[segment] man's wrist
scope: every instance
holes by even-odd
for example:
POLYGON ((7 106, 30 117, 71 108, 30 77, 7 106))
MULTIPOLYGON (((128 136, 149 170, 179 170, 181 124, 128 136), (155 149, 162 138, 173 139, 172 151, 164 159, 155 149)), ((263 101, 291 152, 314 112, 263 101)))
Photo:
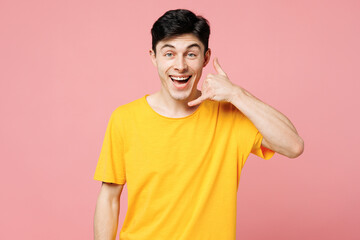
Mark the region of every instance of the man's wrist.
POLYGON ((235 85, 234 86, 232 90, 230 95, 229 102, 233 104, 234 105, 240 101, 242 97, 246 94, 244 89, 239 86, 235 85))

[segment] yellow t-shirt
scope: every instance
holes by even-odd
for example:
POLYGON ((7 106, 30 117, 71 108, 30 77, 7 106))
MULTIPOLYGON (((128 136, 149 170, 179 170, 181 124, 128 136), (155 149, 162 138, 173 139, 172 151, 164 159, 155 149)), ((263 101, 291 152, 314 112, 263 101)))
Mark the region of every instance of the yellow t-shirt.
POLYGON ((241 170, 250 152, 264 159, 270 159, 275 152, 261 146, 261 142, 263 137, 249 119, 230 103, 205 100, 191 115, 180 118, 171 118, 163 116, 154 111, 147 102, 146 96, 121 106, 114 110, 110 118, 94 177, 95 180, 120 184, 127 183, 128 197, 128 210, 120 234, 120 240, 236 240, 236 199, 241 170))

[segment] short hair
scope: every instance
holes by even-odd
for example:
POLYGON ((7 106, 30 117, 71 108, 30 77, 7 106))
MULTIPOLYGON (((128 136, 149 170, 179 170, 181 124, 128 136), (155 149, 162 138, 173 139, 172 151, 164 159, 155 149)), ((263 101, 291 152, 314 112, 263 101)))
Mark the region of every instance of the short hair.
POLYGON ((208 49, 208 45, 210 32, 210 28, 208 20, 201 16, 197 15, 190 11, 185 9, 178 9, 174 10, 169 10, 156 21, 153 25, 151 30, 152 38, 152 49, 156 55, 156 46, 159 41, 166 39, 171 37, 189 33, 193 34, 203 43, 204 47, 204 55, 208 49))

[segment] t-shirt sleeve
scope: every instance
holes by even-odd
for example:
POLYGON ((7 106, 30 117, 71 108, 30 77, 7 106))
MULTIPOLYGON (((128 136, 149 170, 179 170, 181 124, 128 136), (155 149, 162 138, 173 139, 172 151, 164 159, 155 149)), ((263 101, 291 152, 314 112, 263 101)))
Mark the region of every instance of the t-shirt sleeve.
POLYGON ((236 112, 237 118, 236 116, 237 121, 239 138, 238 151, 239 155, 240 167, 244 166, 245 163, 250 153, 251 153, 266 160, 270 159, 274 154, 275 152, 261 145, 263 136, 260 132, 250 120, 242 113, 239 111, 236 112))
POLYGON ((272 150, 265 147, 261 145, 263 137, 261 133, 257 130, 257 133, 256 133, 254 142, 252 148, 251 153, 256 155, 266 160, 270 159, 274 154, 275 152, 272 150))
POLYGON ((120 114, 115 110, 111 115, 110 119, 107 126, 103 143, 93 179, 105 182, 120 184, 125 184, 126 180, 124 156, 124 145, 122 133, 120 114))

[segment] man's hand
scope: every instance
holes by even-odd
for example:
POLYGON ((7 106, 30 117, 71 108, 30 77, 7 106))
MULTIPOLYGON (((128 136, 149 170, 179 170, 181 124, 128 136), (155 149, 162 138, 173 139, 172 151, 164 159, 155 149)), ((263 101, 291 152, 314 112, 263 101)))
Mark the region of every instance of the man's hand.
POLYGON ((217 73, 218 74, 208 74, 206 78, 203 83, 201 91, 201 96, 193 101, 188 102, 188 106, 192 106, 200 104, 203 100, 209 99, 217 101, 224 101, 231 102, 233 96, 235 92, 236 85, 230 82, 229 78, 220 66, 217 58, 215 58, 213 62, 214 67, 217 73))
POLYGON ((263 136, 262 146, 272 150, 290 158, 298 157, 303 152, 304 146, 304 142, 297 132, 294 126, 287 117, 269 105, 260 100, 241 87, 231 83, 225 72, 223 71, 218 62, 217 58, 215 58, 213 63, 217 74, 209 74, 203 83, 200 97, 192 101, 188 102, 189 107, 199 104, 206 99, 209 99, 217 101, 226 101, 231 103, 247 117, 255 126, 263 136))

